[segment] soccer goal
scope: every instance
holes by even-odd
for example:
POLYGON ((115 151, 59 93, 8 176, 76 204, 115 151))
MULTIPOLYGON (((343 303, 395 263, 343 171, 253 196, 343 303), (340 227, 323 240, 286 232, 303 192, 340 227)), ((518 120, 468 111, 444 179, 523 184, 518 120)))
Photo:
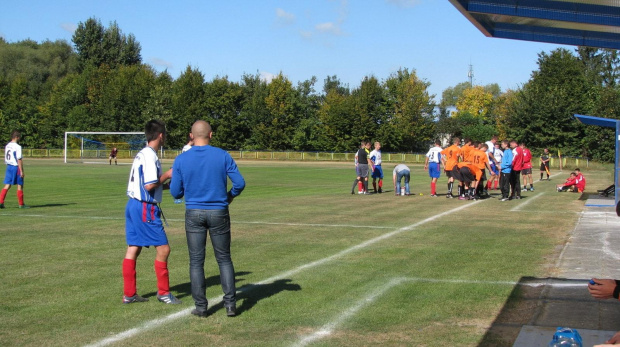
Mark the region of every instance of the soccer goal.
POLYGON ((64 163, 92 163, 103 164, 108 163, 108 159, 113 148, 117 148, 117 159, 122 159, 133 158, 146 144, 146 138, 144 132, 65 132, 64 141, 64 163))

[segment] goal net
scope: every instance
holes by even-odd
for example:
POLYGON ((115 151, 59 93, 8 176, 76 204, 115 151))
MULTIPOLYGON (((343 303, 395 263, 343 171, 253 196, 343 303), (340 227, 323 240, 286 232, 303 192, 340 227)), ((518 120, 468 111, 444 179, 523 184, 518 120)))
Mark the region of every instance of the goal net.
POLYGON ((64 141, 64 163, 93 163, 102 164, 107 163, 113 148, 117 149, 117 158, 119 163, 128 162, 127 160, 123 161, 122 159, 132 159, 146 144, 146 138, 144 132, 65 132, 64 141))

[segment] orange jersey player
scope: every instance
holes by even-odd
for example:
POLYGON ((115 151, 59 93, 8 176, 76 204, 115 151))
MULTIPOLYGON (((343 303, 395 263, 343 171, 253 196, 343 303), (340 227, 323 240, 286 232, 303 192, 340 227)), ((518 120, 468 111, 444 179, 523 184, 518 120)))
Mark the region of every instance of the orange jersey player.
POLYGON ((445 198, 453 198, 452 191, 454 179, 452 176, 452 170, 454 166, 458 163, 458 159, 461 153, 461 149, 458 145, 460 144, 460 138, 456 137, 453 140, 453 144, 440 152, 442 157, 442 161, 446 175, 448 178, 448 191, 445 198))
POLYGON ((453 169, 453 173, 454 177, 460 181, 462 186, 463 186, 462 191, 463 193, 459 196, 459 200, 476 200, 480 198, 475 194, 475 188, 482 177, 482 171, 475 165, 471 163, 465 162, 459 162, 453 169))
POLYGON ((461 149, 461 161, 472 163, 473 161, 472 155, 475 148, 476 147, 472 146, 472 141, 467 138, 464 140, 464 144, 461 149))

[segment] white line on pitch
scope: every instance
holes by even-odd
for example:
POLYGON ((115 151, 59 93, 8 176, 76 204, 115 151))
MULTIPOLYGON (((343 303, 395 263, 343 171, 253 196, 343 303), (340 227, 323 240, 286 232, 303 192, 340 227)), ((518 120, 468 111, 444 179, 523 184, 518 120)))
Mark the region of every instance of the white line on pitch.
MULTIPOLYGON (((340 224, 331 224, 309 223, 297 223, 275 222, 247 221, 231 221, 232 224, 250 224, 273 225, 293 226, 310 227, 346 228, 359 228, 382 229, 396 229, 395 227, 383 226, 362 225, 340 224)), ((125 220, 125 217, 110 217, 65 215, 52 215, 30 214, 19 215, 23 217, 52 218, 90 219, 88 220, 125 220)), ((184 222, 184 219, 167 218, 167 221, 174 222, 184 222)), ((0 213, 0 215, 4 215, 8 216, 14 214, 8 213, 0 213)))
MULTIPOLYGON (((251 290, 255 285, 259 285, 271 283, 277 280, 284 279, 308 269, 322 265, 353 252, 372 245, 376 243, 392 237, 443 217, 475 205, 483 201, 482 199, 477 201, 465 203, 461 206, 430 217, 418 222, 371 239, 351 247, 333 255, 316 261, 305 264, 293 269, 279 274, 259 282, 252 286, 246 286, 247 290, 251 290)), ((86 346, 89 347, 100 347, 104 346, 127 339, 145 331, 152 329, 174 320, 190 313, 192 308, 187 308, 183 310, 159 319, 148 321, 137 328, 133 328, 101 340, 86 346)), ((221 298, 208 299, 211 306, 217 305, 221 302, 221 298)))
POLYGON ((391 280, 385 285, 374 291, 369 295, 360 300, 354 305, 338 315, 338 317, 324 325, 313 333, 301 337, 297 343, 292 346, 302 347, 332 334, 334 330, 366 306, 373 303, 375 300, 392 288, 406 282, 448 283, 457 284, 473 284, 496 285, 508 285, 512 286, 519 285, 535 287, 546 285, 556 287, 582 287, 587 285, 587 280, 579 280, 565 281, 549 279, 550 280, 538 280, 521 282, 507 281, 483 281, 475 280, 443 279, 420 278, 410 277, 398 277, 391 280))
POLYGON ((544 194, 543 192, 531 197, 529 197, 526 199, 520 204, 511 209, 510 211, 517 211, 521 210, 521 208, 537 198, 544 194))

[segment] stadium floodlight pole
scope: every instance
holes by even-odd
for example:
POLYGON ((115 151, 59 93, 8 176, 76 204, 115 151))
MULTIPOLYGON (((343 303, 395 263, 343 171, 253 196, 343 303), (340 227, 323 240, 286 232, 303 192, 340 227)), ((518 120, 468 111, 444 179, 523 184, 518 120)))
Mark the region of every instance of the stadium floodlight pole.
MULTIPOLYGON (((144 132, 97 132, 77 131, 71 131, 65 132, 64 139, 64 163, 67 163, 67 136, 70 135, 144 135, 144 132)), ((83 152, 84 140, 82 136, 81 140, 80 151, 83 152)))

